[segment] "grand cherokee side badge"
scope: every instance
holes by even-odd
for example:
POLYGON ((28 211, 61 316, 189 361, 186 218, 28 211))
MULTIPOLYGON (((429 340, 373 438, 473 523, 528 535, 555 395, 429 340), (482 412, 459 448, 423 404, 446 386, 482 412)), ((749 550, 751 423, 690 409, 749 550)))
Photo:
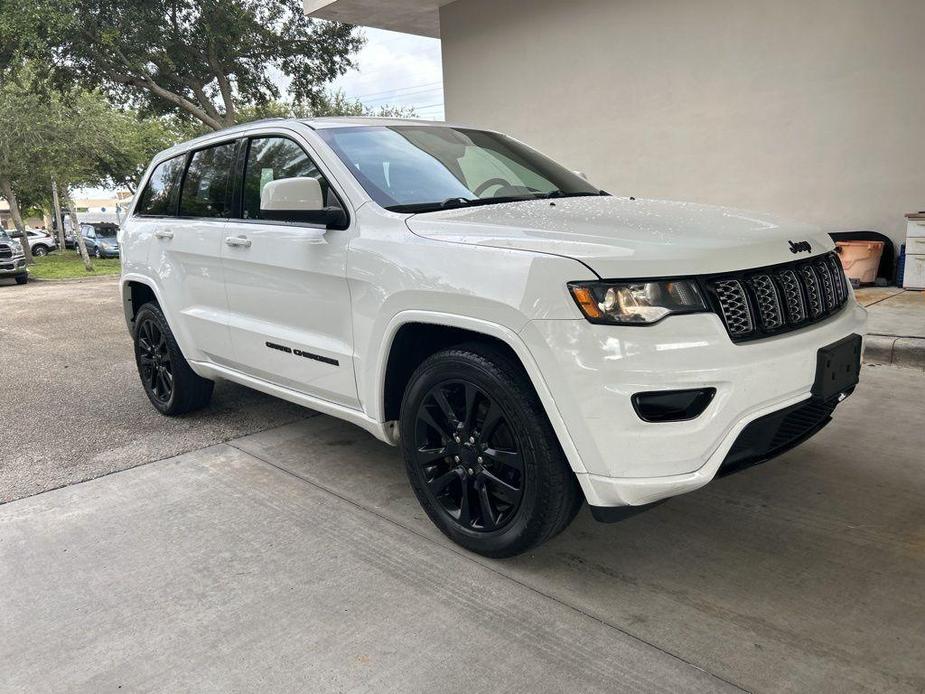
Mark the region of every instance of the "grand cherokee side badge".
POLYGON ((793 240, 789 241, 790 251, 795 254, 804 251, 811 254, 812 249, 810 243, 807 241, 794 242, 793 240))

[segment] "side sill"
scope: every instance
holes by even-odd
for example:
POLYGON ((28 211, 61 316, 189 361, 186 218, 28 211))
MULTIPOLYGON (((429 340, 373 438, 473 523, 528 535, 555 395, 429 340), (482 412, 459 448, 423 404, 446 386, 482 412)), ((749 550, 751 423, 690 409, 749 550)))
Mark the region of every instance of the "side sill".
POLYGON ((228 380, 322 413, 354 424, 365 430, 381 441, 393 445, 397 445, 387 426, 368 417, 363 411, 351 408, 315 397, 247 375, 230 368, 207 362, 190 362, 196 372, 206 378, 228 380))

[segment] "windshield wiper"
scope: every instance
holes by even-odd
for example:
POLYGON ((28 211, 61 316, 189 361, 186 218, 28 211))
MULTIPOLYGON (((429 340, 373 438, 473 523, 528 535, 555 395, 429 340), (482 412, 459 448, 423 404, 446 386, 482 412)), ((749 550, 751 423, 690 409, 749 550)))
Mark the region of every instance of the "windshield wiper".
POLYGON ((595 196, 608 195, 603 191, 595 192, 585 191, 569 193, 558 189, 549 192, 540 194, 536 196, 539 199, 546 199, 570 197, 595 196))
POLYGON ((401 213, 421 213, 438 211, 448 209, 455 209, 463 207, 480 206, 495 204, 526 201, 536 199, 533 194, 521 196, 511 196, 473 199, 461 197, 449 198, 441 202, 430 202, 394 205, 384 208, 390 211, 401 213))
POLYGON ((472 204, 475 200, 463 197, 453 197, 447 199, 440 203, 439 207, 442 209, 452 209, 472 204))

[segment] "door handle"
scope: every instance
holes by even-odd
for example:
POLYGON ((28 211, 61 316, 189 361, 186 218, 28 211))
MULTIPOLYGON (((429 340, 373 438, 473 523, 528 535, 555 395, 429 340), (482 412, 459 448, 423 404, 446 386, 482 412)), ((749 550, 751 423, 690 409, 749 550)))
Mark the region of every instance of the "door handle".
POLYGON ((252 241, 243 236, 234 236, 232 237, 226 237, 225 241, 226 245, 233 247, 237 247, 248 248, 252 246, 252 241))
POLYGON ((172 239, 174 236, 174 232, 170 230, 163 229, 159 229, 154 232, 154 236, 159 239, 172 239))

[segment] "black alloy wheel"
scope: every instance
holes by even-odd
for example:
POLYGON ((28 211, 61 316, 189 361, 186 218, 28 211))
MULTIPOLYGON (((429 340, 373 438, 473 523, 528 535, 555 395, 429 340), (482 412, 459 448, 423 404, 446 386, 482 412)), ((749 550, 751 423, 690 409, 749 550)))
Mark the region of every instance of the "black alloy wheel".
POLYGON ((428 492, 453 521, 463 527, 476 532, 494 531, 506 525, 514 516, 521 503, 524 487, 524 465, 517 436, 509 424, 509 417, 498 403, 474 383, 463 380, 449 380, 437 384, 430 389, 418 408, 416 419, 414 448, 417 463, 421 468, 428 492))
POLYGON ((410 377, 401 403, 399 439, 411 487, 430 520, 451 540, 471 551, 497 558, 517 555, 554 537, 571 522, 583 502, 583 495, 527 374, 517 358, 487 343, 467 343, 435 353, 424 360, 410 377))
POLYGON ((166 415, 179 415, 204 407, 209 403, 214 387, 213 381, 203 378, 194 372, 182 353, 166 320, 158 305, 152 301, 141 306, 135 318, 133 331, 136 362, 140 378, 149 400, 158 411, 166 415))
POLYGON ((174 378, 166 336, 161 330, 152 317, 146 319, 137 325, 138 357, 138 361, 141 377, 147 391, 156 400, 166 405, 172 399, 174 378))

